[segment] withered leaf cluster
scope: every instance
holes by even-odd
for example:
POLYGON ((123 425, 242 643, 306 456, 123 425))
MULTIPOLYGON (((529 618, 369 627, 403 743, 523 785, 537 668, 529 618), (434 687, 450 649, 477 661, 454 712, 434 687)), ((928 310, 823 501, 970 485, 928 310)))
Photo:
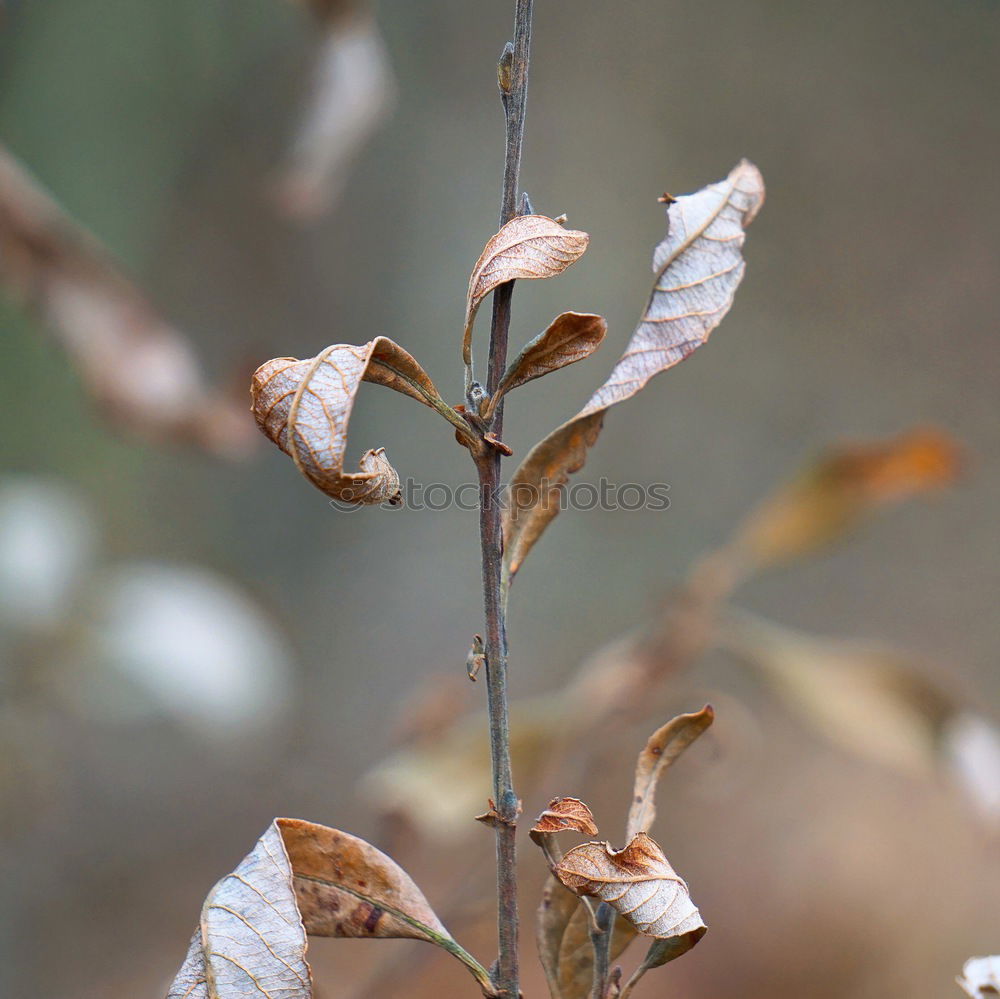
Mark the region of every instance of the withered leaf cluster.
POLYGON ((618 959, 637 935, 653 938, 647 954, 619 994, 626 997, 646 972, 688 952, 701 938, 707 929, 685 883, 673 869, 659 845, 648 835, 656 812, 653 803, 657 784, 664 771, 710 726, 715 714, 707 704, 701 711, 678 716, 652 734, 636 763, 633 800, 626 827, 626 846, 617 850, 609 843, 592 840, 572 848, 563 855, 554 842, 556 834, 570 831, 593 837, 597 832, 589 807, 575 798, 555 798, 537 820, 530 834, 549 859, 552 875, 545 887, 538 913, 537 943, 552 999, 583 999, 594 994, 602 996, 620 976, 605 965, 618 959), (606 931, 595 933, 596 911, 580 903, 580 899, 604 902, 618 914, 606 931))
MULTIPOLYGON (((426 404, 454 426, 458 441, 474 451, 491 446, 509 454, 509 449, 489 430, 488 421, 502 395, 517 387, 590 355, 600 344, 607 329, 603 319, 592 314, 564 313, 525 347, 511 365, 493 399, 484 402, 483 412, 467 414, 465 406, 448 406, 416 359, 387 337, 378 337, 361 347, 335 343, 311 359, 277 358, 264 363, 254 374, 251 387, 252 408, 259 428, 294 461, 298 469, 318 488, 338 501, 358 505, 396 504, 400 501, 399 477, 380 447, 363 453, 358 472, 344 472, 348 424, 360 383, 364 381, 379 383, 426 404)), ((586 234, 567 229, 546 216, 528 215, 515 218, 489 240, 470 277, 463 348, 471 371, 471 335, 476 312, 486 297, 501 284, 518 279, 535 279, 557 276, 583 253, 589 240, 586 234)))

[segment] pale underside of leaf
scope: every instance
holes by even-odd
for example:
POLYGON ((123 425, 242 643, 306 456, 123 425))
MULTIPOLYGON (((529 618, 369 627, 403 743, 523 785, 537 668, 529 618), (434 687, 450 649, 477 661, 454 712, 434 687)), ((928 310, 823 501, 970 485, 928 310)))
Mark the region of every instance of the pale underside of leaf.
POLYGON ((682 361, 705 342, 730 308, 745 267, 741 252, 746 230, 765 200, 763 180, 757 168, 745 160, 736 166, 725 180, 673 201, 667 208, 668 232, 654 253, 653 268, 656 278, 647 307, 625 351, 605 382, 573 419, 558 428, 530 451, 511 479, 511 497, 504 517, 505 575, 508 581, 516 574, 526 555, 559 510, 558 495, 571 474, 581 468, 600 431, 605 410, 632 397, 655 375, 682 361), (547 488, 537 488, 542 481, 552 484, 547 488), (517 490, 526 498, 518 501, 517 490))
POLYGON ((644 833, 638 833, 623 850, 616 851, 607 843, 586 843, 568 852, 553 872, 565 886, 577 894, 595 897, 609 904, 642 934, 662 938, 671 938, 698 931, 704 926, 699 913, 691 900, 687 885, 674 871, 656 843, 644 833))
POLYGON ((663 772, 713 723, 715 711, 707 704, 701 711, 679 715, 653 733, 638 757, 632 802, 627 820, 626 840, 630 841, 638 832, 648 833, 656 817, 655 796, 657 784, 663 772))
POLYGON ((307 999, 311 994, 310 972, 305 960, 306 932, 298 913, 292 886, 291 866, 277 824, 272 824, 249 854, 232 873, 223 878, 208 895, 203 906, 200 930, 195 933, 186 959, 169 992, 167 999, 239 999, 256 996, 266 999, 307 999))
POLYGON ((348 424, 361 381, 380 383, 435 409, 444 404, 426 373, 408 353, 386 337, 379 337, 362 346, 332 345, 312 359, 279 358, 267 362, 255 372, 251 386, 252 408, 259 427, 279 448, 292 457, 300 471, 316 486, 336 500, 356 504, 398 503, 400 490, 398 476, 381 449, 369 450, 363 455, 358 472, 344 472, 348 424))
POLYGON ((988 999, 992 996, 1000 995, 1000 956, 973 957, 964 963, 962 974, 956 981, 967 994, 974 999, 988 999))
MULTIPOLYGON (((565 888, 551 875, 546 882, 538 915, 536 939, 540 958, 549 986, 552 999, 586 999, 590 994, 593 982, 593 948, 589 931, 590 917, 585 906, 576 895, 565 888)), ((610 961, 618 959, 636 935, 636 929, 624 919, 616 919, 610 947, 610 961)))
POLYGON ((471 364, 471 335, 476 313, 487 296, 498 287, 510 281, 551 278, 563 272, 584 253, 590 238, 585 232, 567 229, 552 219, 539 215, 523 215, 514 218, 500 229, 486 244, 471 273, 467 294, 463 356, 467 364, 471 364))
POLYGON ((500 397, 515 388, 549 373, 589 357, 600 345, 606 334, 607 322, 598 315, 567 312, 554 319, 547 329, 528 343, 510 365, 495 393, 500 397))

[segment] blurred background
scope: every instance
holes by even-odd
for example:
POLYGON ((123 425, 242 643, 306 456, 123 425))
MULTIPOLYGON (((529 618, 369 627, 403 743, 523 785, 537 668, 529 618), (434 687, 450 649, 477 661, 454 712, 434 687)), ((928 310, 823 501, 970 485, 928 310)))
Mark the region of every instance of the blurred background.
MULTIPOLYGON (((747 241, 748 272, 733 310, 706 348, 611 415, 580 479, 670 483, 668 511, 564 513, 518 578, 510 619, 512 694, 521 699, 559 690, 591 651, 655 615, 663 597, 769 491, 832 441, 890 438, 915 425, 935 425, 961 443, 966 471, 954 488, 897 508, 822 555, 752 580, 739 594, 740 606, 805 633, 884 642, 911 655, 921 675, 995 724, 1000 706, 996 610, 1000 596, 998 360, 1000 6, 991 0, 813 4, 758 0, 537 2, 523 181, 536 209, 591 233, 590 251, 562 279, 517 287, 512 338, 524 342, 567 308, 608 316, 608 343, 594 359, 519 391, 508 407, 505 437, 519 455, 582 404, 622 350, 648 293, 650 252, 665 228, 657 197, 718 181, 744 155, 764 171, 769 198, 747 241)), ((0 756, 2 994, 83 999, 163 994, 182 958, 205 892, 244 855, 274 814, 306 817, 379 840, 384 822, 360 778, 386 758, 416 690, 441 674, 464 675, 466 649, 481 620, 476 514, 458 509, 336 512, 264 438, 235 460, 150 436, 98 410, 50 324, 17 293, 0 297, 0 756)), ((278 0, 9 0, 0 6, 0 141, 66 211, 98 238, 169 322, 185 332, 209 381, 242 412, 250 372, 265 359, 388 335, 414 354, 453 403, 461 396, 460 329, 468 271, 496 224, 504 142, 494 63, 512 28, 511 2, 382 0, 348 63, 331 62, 331 38, 344 26, 278 0), (324 108, 315 67, 326 58, 320 88, 368 81, 324 108), (335 118, 350 99, 363 107, 355 121, 335 118)), ((715 743, 662 790, 658 836, 713 929, 698 949, 642 986, 692 996, 948 996, 965 957, 999 951, 1000 849, 995 830, 943 776, 899 772, 821 736, 737 658, 716 650, 669 684, 653 712, 618 730, 573 787, 539 784, 524 801, 529 815, 557 792, 585 796, 618 835, 636 751, 672 711, 716 704, 715 743)), ((471 465, 444 424, 400 395, 366 389, 351 423, 350 458, 383 444, 403 477, 455 486, 470 480, 471 465)), ((359 981, 376 945, 319 940, 310 950, 323 995, 348 994, 336 977, 359 981)), ((441 857, 455 846, 413 833, 411 871, 434 902, 449 895, 441 857)), ((428 995, 468 989, 462 971, 436 965, 428 995)), ((469 850, 484 852, 484 896, 489 890, 488 834, 469 821, 469 850)), ((540 872, 533 857, 523 908, 534 911, 540 872)), ((493 946, 487 912, 476 952, 489 963, 493 946)))

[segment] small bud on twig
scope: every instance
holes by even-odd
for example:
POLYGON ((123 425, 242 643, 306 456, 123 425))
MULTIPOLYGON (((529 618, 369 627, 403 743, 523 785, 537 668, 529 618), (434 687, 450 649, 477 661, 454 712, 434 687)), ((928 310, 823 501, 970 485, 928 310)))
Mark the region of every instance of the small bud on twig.
POLYGON ((513 82, 513 71, 514 49, 513 43, 508 41, 505 45, 498 62, 497 70, 498 84, 502 96, 506 97, 510 94, 513 82))

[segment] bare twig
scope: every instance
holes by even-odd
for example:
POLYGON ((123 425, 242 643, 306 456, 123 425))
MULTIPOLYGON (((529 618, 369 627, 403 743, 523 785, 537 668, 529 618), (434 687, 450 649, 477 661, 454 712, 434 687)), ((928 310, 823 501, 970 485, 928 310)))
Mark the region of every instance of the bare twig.
MULTIPOLYGON (((501 592, 502 536, 499 491, 501 472, 501 451, 491 446, 477 459, 480 487, 480 522, 486 631, 486 669, 495 809, 499 819, 495 824, 497 852, 498 921, 499 954, 494 981, 500 994, 516 999, 519 995, 517 886, 515 836, 518 800, 513 788, 510 753, 507 681, 507 648, 501 592)), ((520 163, 523 141, 533 0, 516 0, 514 41, 505 47, 497 70, 506 123, 505 162, 500 218, 501 227, 517 214, 520 163)), ((494 292, 486 391, 494 393, 506 367, 512 286, 510 282, 494 292)), ((499 440, 502 428, 503 404, 496 406, 489 430, 499 440)))
POLYGON ((589 934, 594 953, 594 972, 591 999, 604 999, 606 993, 609 975, 611 936, 614 927, 615 913, 614 909, 603 901, 598 907, 596 917, 592 923, 589 934))

